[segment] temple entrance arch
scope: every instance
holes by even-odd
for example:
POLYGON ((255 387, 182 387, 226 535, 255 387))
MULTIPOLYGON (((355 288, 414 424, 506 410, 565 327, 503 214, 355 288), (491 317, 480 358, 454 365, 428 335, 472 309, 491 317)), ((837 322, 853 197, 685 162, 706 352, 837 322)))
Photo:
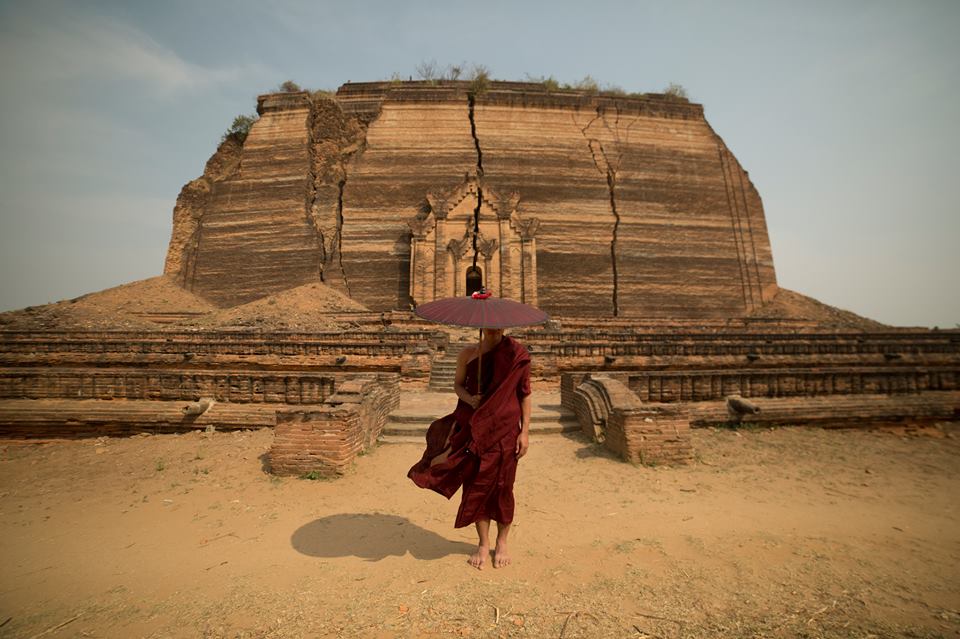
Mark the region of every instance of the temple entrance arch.
POLYGON ((518 210, 520 196, 516 192, 504 197, 480 182, 477 177, 468 174, 460 185, 447 192, 427 192, 424 211, 407 221, 411 229, 410 274, 410 294, 416 305, 444 297, 462 295, 470 288, 467 273, 475 262, 483 285, 495 295, 537 305, 536 232, 540 225, 538 218, 523 218, 518 210))

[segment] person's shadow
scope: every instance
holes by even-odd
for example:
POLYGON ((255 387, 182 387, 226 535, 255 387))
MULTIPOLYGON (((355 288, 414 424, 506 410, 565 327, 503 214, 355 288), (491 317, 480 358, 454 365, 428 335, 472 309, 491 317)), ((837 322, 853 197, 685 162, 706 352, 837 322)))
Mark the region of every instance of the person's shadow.
POLYGON ((306 524, 294 532, 291 539, 292 546, 299 552, 314 557, 338 557, 355 556, 371 561, 377 561, 389 556, 402 556, 408 552, 418 559, 437 559, 452 554, 468 554, 474 551, 474 546, 463 542, 453 541, 411 523, 408 519, 394 515, 375 513, 344 513, 321 518, 306 524))

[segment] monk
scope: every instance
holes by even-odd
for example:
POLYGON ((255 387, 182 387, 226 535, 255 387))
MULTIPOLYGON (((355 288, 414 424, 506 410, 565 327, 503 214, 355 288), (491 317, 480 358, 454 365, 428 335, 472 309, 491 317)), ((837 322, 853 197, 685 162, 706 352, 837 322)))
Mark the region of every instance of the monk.
POLYGON ((528 451, 531 404, 529 375, 530 357, 525 347, 498 329, 485 329, 479 345, 466 347, 458 357, 454 388, 459 400, 454 412, 433 422, 427 431, 427 448, 421 460, 410 469, 408 475, 418 486, 436 491, 449 499, 462 486, 462 499, 455 523, 457 529, 474 523, 479 538, 477 551, 469 557, 469 565, 482 570, 490 556, 490 522, 497 521, 497 535, 492 564, 496 568, 506 567, 511 561, 508 547, 509 533, 514 517, 514 501, 513 488, 518 462, 528 451), (481 358, 482 383, 478 384, 477 357, 481 358))

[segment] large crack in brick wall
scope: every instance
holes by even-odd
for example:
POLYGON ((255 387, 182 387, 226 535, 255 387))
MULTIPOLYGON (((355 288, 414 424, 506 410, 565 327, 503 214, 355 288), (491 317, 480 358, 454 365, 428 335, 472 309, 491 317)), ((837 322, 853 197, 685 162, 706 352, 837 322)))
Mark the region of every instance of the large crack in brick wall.
MULTIPOLYGON (((611 236, 610 249, 612 276, 612 313, 614 317, 619 316, 619 294, 617 244, 617 236, 621 219, 617 208, 616 195, 617 171, 619 167, 620 155, 612 165, 599 138, 589 136, 588 131, 597 121, 601 121, 605 127, 609 128, 603 109, 598 105, 594 116, 586 126, 580 129, 586 141, 596 168, 604 178, 607 185, 610 209, 614 222, 611 236)), ((619 123, 619 110, 616 118, 619 123)), ((619 137, 619 133, 614 133, 615 137, 619 137)))
POLYGON ((475 117, 476 94, 472 92, 468 94, 468 115, 470 123, 471 135, 476 149, 477 157, 476 171, 477 177, 477 201, 474 213, 474 229, 472 244, 472 249, 473 253, 472 260, 473 267, 476 268, 478 250, 477 241, 479 229, 479 222, 483 196, 482 187, 483 168, 482 159, 482 151, 477 133, 475 117))

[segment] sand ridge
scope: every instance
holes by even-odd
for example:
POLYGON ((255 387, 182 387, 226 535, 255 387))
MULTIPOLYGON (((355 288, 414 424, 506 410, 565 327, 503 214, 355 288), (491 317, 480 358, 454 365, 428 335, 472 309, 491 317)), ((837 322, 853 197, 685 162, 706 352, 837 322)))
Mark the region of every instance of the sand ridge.
POLYGON ((170 276, 165 275, 133 282, 76 298, 0 314, 0 329, 15 330, 156 330, 184 328, 202 330, 258 329, 267 330, 331 330, 350 326, 349 315, 368 312, 364 306, 319 281, 310 283, 232 308, 222 309, 211 302, 183 288, 170 276))
POLYGON ((865 330, 882 330, 891 328, 877 321, 856 314, 852 312, 825 304, 811 297, 780 287, 774 297, 758 309, 748 315, 749 318, 760 319, 808 320, 828 329, 865 330))
POLYGON ((344 315, 368 312, 366 307, 322 282, 312 282, 241 305, 216 311, 194 321, 197 326, 216 328, 247 327, 253 326, 273 330, 305 330, 349 324, 344 315))
POLYGON ((154 319, 175 319, 213 312, 216 306, 180 287, 170 276, 158 276, 132 282, 75 298, 0 314, 0 328, 22 330, 49 329, 134 329, 139 328, 156 330, 159 326, 154 319))

